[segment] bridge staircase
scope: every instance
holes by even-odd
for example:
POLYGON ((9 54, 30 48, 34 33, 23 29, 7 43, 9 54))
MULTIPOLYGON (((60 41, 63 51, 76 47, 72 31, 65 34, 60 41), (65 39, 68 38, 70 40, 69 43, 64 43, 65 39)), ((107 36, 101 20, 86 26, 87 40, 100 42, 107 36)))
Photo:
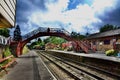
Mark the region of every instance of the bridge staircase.
POLYGON ((75 42, 77 46, 76 47, 76 51, 79 52, 92 53, 96 51, 89 46, 89 45, 84 42, 80 40, 74 40, 76 39, 72 40, 75 42))
POLYGON ((83 50, 87 53, 92 53, 96 51, 94 49, 90 47, 91 46, 82 41, 79 41, 78 44, 82 49, 83 50))
POLYGON ((80 52, 91 53, 95 52, 95 49, 94 49, 88 44, 81 40, 78 40, 70 36, 70 34, 68 35, 65 34, 61 36, 69 41, 75 42, 75 46, 74 44, 75 48, 75 51, 80 52))

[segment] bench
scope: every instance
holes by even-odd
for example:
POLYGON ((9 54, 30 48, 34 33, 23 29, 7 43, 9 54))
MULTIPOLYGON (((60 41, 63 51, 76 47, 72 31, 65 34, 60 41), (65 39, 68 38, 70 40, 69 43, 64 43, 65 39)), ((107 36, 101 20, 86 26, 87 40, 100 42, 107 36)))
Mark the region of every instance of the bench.
POLYGON ((5 58, 1 59, 0 60, 0 64, 3 62, 9 60, 7 59, 11 59, 8 63, 4 64, 1 66, 0 67, 0 73, 3 69, 6 73, 7 75, 8 71, 5 69, 14 63, 15 61, 16 63, 16 59, 12 56, 14 55, 11 55, 5 58))

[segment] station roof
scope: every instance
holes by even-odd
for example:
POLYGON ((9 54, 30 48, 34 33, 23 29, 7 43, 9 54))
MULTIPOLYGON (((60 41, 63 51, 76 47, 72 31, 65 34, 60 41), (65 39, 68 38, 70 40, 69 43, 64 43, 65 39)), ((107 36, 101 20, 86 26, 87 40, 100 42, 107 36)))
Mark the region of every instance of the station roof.
POLYGON ((113 36, 120 35, 120 29, 114 29, 116 30, 112 30, 100 33, 95 33, 90 35, 85 39, 92 39, 105 37, 113 36))
POLYGON ((0 0, 0 28, 10 28, 14 27, 15 23, 16 7, 16 0, 0 0))

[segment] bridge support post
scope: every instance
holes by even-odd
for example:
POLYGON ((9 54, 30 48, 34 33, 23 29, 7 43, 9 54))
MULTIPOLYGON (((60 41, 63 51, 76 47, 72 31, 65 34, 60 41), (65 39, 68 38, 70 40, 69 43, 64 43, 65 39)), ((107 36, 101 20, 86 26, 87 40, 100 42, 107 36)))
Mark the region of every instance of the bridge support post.
POLYGON ((20 42, 12 42, 10 45, 11 50, 12 54, 16 57, 19 57, 22 53, 23 45, 22 41, 18 41, 20 42))
POLYGON ((26 43, 22 41, 20 41, 17 46, 16 53, 18 58, 20 55, 22 55, 22 51, 24 46, 26 43))
POLYGON ((16 57, 17 57, 17 48, 18 42, 11 42, 10 45, 10 49, 12 54, 16 57))
POLYGON ((19 42, 17 46, 16 53, 18 58, 20 56, 21 52, 21 43, 19 42))

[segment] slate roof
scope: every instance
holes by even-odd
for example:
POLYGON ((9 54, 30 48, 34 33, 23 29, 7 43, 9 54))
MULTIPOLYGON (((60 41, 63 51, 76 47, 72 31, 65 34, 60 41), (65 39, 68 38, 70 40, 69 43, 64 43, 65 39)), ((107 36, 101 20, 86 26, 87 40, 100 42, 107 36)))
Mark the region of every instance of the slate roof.
POLYGON ((98 38, 110 36, 120 35, 120 29, 115 29, 117 30, 112 30, 100 33, 95 33, 90 35, 85 39, 88 39, 98 38))

